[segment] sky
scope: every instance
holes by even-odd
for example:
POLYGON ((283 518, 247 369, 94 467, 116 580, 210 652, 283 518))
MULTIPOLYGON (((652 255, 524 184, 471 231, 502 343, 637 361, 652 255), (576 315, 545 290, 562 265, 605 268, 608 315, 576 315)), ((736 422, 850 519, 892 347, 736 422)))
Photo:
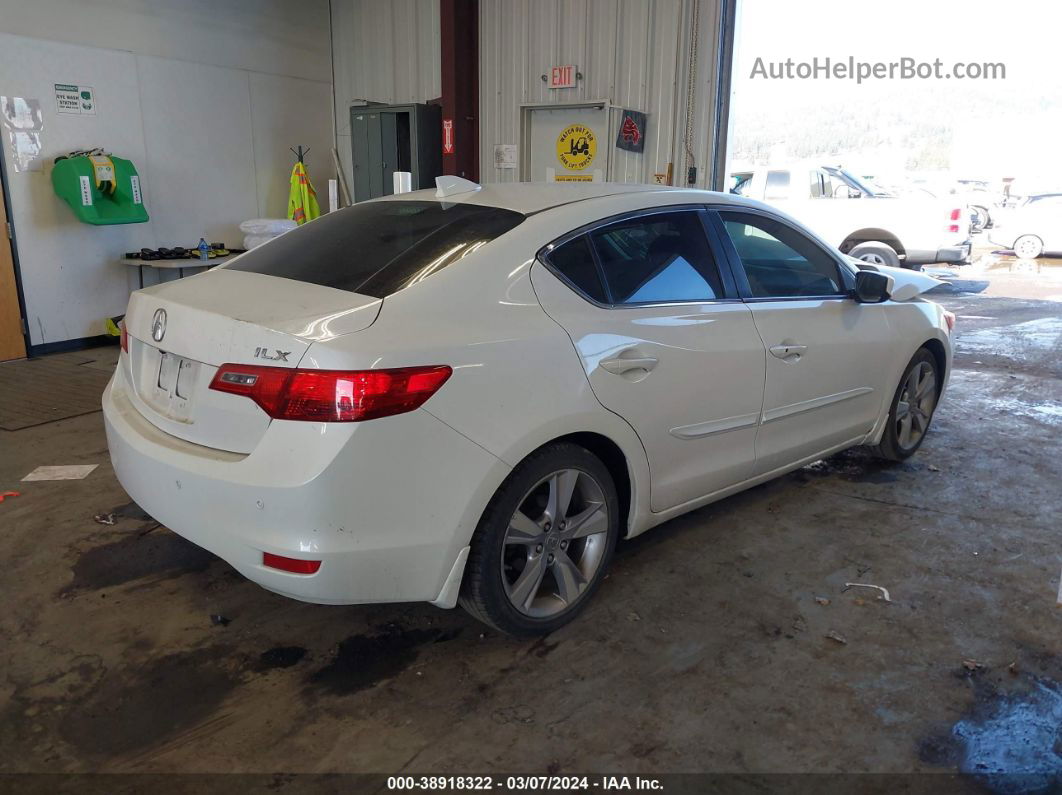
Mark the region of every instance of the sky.
POLYGON ((740 0, 733 86, 731 147, 732 159, 760 160, 793 156, 794 149, 806 152, 821 145, 822 151, 868 162, 843 164, 863 171, 945 165, 960 176, 997 178, 1004 175, 1062 185, 1062 3, 1030 0, 942 2, 935 0, 878 2, 825 0, 782 2, 775 0, 740 0), (922 62, 941 58, 946 68, 955 62, 1003 63, 1006 79, 990 81, 957 79, 849 81, 818 79, 767 80, 750 76, 757 57, 765 61, 809 61, 815 56, 841 62, 851 56, 863 61, 894 61, 906 56, 922 62))

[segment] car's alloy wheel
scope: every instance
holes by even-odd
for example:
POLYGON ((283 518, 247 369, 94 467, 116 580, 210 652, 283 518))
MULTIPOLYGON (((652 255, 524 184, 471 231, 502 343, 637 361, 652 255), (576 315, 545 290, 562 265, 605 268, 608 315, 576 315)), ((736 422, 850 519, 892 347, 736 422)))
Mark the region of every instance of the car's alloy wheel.
POLYGON ((916 447, 926 432, 935 406, 937 393, 936 378, 933 366, 929 362, 921 361, 914 365, 908 372, 902 387, 895 414, 896 434, 899 445, 904 449, 911 449, 916 447))
POLYGON ((572 443, 553 443, 533 453, 513 470, 489 503, 474 534, 459 602, 475 617, 507 633, 521 635, 549 633, 571 620, 585 605, 602 580, 619 534, 619 503, 615 485, 607 467, 589 451, 572 443))
POLYGON ((940 377, 936 360, 929 350, 921 347, 909 363, 893 397, 887 423, 880 442, 875 449, 879 455, 890 460, 901 461, 914 454, 923 442, 930 425, 940 393, 940 377))
POLYGON ((528 491, 510 520, 505 536, 501 565, 504 587, 510 602, 520 613, 537 618, 554 616, 575 605, 584 593, 603 561, 608 538, 609 516, 601 485, 588 473, 575 469, 564 469, 550 474, 528 491))
POLYGON ((1032 235, 1023 235, 1015 241, 1013 249, 1016 256, 1021 259, 1034 259, 1040 256, 1043 250, 1043 244, 1039 237, 1032 235))

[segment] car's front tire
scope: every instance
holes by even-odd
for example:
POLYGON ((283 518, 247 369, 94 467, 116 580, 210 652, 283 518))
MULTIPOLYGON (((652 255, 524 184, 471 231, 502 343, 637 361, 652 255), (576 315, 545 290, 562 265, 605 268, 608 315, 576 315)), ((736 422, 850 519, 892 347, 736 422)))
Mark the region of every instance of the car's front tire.
POLYGON ((894 461, 902 461, 914 454, 922 444, 928 431, 940 393, 941 375, 935 358, 929 350, 923 347, 918 350, 908 364, 893 397, 886 426, 880 443, 874 449, 880 457, 894 461))
POLYGON ((474 617, 510 635, 548 634, 570 621, 584 608, 606 573, 620 530, 619 502, 614 482, 606 466, 585 448, 562 441, 539 449, 514 469, 490 501, 473 536, 459 603, 474 617))

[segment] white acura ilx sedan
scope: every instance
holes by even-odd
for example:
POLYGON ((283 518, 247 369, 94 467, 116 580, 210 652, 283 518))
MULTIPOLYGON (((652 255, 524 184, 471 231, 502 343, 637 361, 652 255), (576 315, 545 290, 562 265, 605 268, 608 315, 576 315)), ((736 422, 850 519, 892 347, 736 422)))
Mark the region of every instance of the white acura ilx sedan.
POLYGON ((762 204, 728 194, 621 184, 483 186, 441 177, 439 189, 387 197, 330 213, 209 272, 135 292, 129 303, 119 365, 103 399, 109 449, 117 477, 133 499, 166 527, 216 554, 264 588, 305 601, 333 604, 412 601, 464 607, 482 620, 514 635, 553 631, 583 608, 604 577, 617 540, 846 448, 864 444, 895 461, 913 454, 923 441, 950 369, 952 315, 918 295, 938 282, 922 274, 850 261, 795 222, 762 204))

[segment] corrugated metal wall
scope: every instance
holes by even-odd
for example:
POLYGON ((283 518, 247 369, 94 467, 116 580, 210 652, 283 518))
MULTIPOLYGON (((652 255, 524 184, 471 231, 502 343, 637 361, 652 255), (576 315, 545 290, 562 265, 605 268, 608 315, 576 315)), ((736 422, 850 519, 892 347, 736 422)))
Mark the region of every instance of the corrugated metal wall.
MULTIPOLYGON (((691 34, 696 19, 698 50, 693 97, 692 151, 700 187, 707 185, 714 146, 715 106, 717 82, 719 0, 480 0, 480 178, 482 182, 516 181, 521 171, 494 168, 494 144, 521 144, 521 106, 606 101, 614 108, 610 133, 608 180, 651 182, 655 173, 666 173, 668 162, 674 163, 674 184, 684 184, 687 81, 691 34), (648 113, 645 152, 631 153, 613 147, 622 107, 648 113), (573 89, 550 90, 541 78, 554 65, 575 64, 584 77, 573 89)), ((349 169, 349 106, 356 100, 423 102, 440 96, 438 0, 332 0, 338 147, 349 169)))
POLYGON ((427 101, 441 96, 440 59, 440 24, 438 0, 332 0, 332 30, 337 147, 348 181, 352 179, 349 108, 353 105, 374 102, 390 104, 427 101))
MULTIPOLYGON (((520 144, 521 105, 569 103, 606 100, 613 106, 608 177, 612 181, 652 182, 654 173, 666 173, 668 162, 674 162, 676 184, 683 179, 687 63, 695 0, 485 0, 480 3, 480 54, 481 180, 485 182, 518 180, 518 171, 493 168, 494 144, 520 144), (622 107, 648 113, 644 153, 630 153, 613 147, 622 107), (575 88, 550 90, 541 77, 552 65, 575 64, 584 77, 575 88)), ((699 185, 705 184, 714 114, 718 0, 699 0, 697 78, 695 82, 694 152, 699 185)))

